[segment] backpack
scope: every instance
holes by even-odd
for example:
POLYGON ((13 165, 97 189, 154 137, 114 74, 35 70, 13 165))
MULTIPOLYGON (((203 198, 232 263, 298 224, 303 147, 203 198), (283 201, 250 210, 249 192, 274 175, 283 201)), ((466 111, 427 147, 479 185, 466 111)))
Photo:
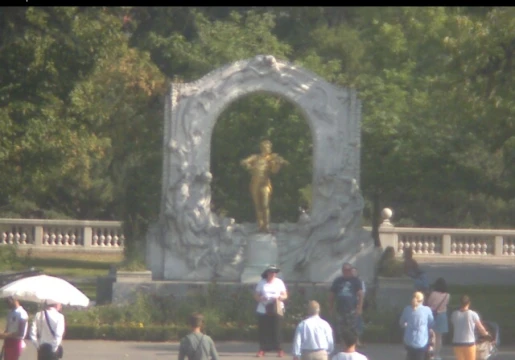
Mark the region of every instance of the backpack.
MULTIPOLYGON (((199 342, 196 347, 193 351, 193 353, 188 354, 188 359, 191 360, 198 360, 202 359, 203 356, 202 351, 202 343, 205 334, 202 334, 202 335, 199 340, 199 342)), ((192 350, 193 349, 193 345, 191 342, 191 340, 189 340, 191 345, 192 350)))

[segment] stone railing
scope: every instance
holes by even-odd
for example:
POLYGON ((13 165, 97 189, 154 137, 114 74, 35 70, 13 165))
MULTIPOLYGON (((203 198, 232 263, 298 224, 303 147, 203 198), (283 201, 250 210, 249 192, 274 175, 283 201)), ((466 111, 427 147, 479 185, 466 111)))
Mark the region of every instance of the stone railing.
POLYGON ((54 250, 80 250, 103 251, 123 251, 124 243, 124 236, 122 230, 122 223, 118 221, 95 221, 61 220, 21 219, 0 219, 0 245, 5 245, 9 244, 18 246, 21 248, 30 248, 54 250))
POLYGON ((464 257, 472 259, 479 257, 493 259, 513 259, 515 262, 515 230, 495 229, 488 230, 484 229, 464 229, 442 228, 418 228, 396 227, 390 222, 393 212, 388 208, 383 210, 382 215, 384 220, 379 229, 379 233, 382 247, 392 246, 395 250, 397 255, 400 257, 406 248, 412 248, 414 253, 420 256, 424 256, 433 257, 437 256, 444 257, 464 257))

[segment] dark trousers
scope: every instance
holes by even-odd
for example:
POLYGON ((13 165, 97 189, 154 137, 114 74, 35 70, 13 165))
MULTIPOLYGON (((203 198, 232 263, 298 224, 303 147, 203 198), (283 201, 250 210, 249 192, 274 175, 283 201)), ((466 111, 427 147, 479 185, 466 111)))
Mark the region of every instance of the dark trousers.
POLYGON ((358 315, 354 310, 349 312, 338 312, 335 314, 334 325, 333 324, 335 342, 339 342, 341 340, 343 332, 348 331, 354 332, 359 335, 360 334, 358 324, 359 326, 358 315))
POLYGON ((426 358, 427 351, 427 347, 421 348, 415 348, 407 346, 406 345, 407 355, 407 360, 425 360, 426 358))
POLYGON ((53 351, 52 346, 49 344, 43 344, 38 348, 38 353, 37 360, 58 360, 57 354, 53 351))
POLYGON ((281 329, 282 321, 282 317, 280 316, 274 315, 258 314, 258 327, 259 345, 261 351, 277 351, 282 350, 281 346, 282 338, 282 333, 281 329))

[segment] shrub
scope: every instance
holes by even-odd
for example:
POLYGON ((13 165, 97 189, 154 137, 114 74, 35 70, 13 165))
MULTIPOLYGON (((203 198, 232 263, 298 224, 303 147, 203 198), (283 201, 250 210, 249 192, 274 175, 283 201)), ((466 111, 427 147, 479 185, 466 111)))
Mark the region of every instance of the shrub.
POLYGON ((365 313, 365 320, 367 320, 367 325, 364 334, 364 341, 370 342, 399 343, 402 339, 402 331, 398 323, 402 310, 394 309, 379 309, 377 310, 372 310, 365 313))
POLYGON ((404 270, 402 261, 395 258, 395 251, 393 247, 390 246, 385 249, 379 262, 378 269, 378 275, 386 277, 400 277, 404 275, 404 270))
MULTIPOLYGON (((73 311, 65 309, 68 339, 95 339, 149 341, 163 341, 178 340, 188 332, 188 316, 195 311, 201 311, 205 318, 205 332, 216 340, 253 341, 257 340, 257 328, 255 312, 256 304, 250 291, 243 287, 235 293, 228 292, 216 284, 212 284, 207 292, 193 294, 184 298, 168 297, 161 297, 154 295, 140 295, 133 304, 96 306, 82 311, 73 311)), ((514 287, 484 286, 470 286, 464 287, 450 286, 451 299, 450 310, 455 308, 461 294, 468 293, 472 299, 472 306, 483 319, 498 322, 501 328, 503 344, 513 342, 515 338, 515 327, 507 316, 515 299, 514 287), (497 306, 490 306, 494 302, 497 306)), ((401 309, 388 309, 371 307, 364 314, 366 325, 363 338, 365 342, 399 343, 402 338, 402 332, 398 324, 401 309)), ((296 326, 306 315, 306 298, 303 287, 290 287, 284 321, 284 339, 291 339, 296 326)), ((327 291, 318 291, 311 298, 318 301, 322 307, 321 316, 327 320, 327 291)))
POLYGON ((20 270, 25 267, 24 259, 18 256, 17 251, 17 247, 14 245, 2 245, 0 248, 0 271, 20 270))
POLYGON ((143 259, 136 258, 130 257, 132 258, 127 258, 117 265, 117 270, 126 271, 143 271, 147 270, 147 267, 143 259))
MULTIPOLYGON (((107 305, 101 305, 82 311, 74 311, 66 310, 67 322, 76 325, 92 325, 96 326, 113 325, 121 325, 135 323, 147 325, 166 326, 187 324, 189 315, 195 311, 201 311, 204 315, 206 330, 213 333, 225 333, 227 329, 250 329, 257 323, 255 312, 256 305, 251 292, 244 288, 232 293, 212 283, 205 293, 193 294, 184 298, 176 298, 172 296, 165 297, 149 294, 139 294, 133 303, 120 305, 111 304, 107 305)), ((305 317, 307 303, 301 289, 296 288, 291 290, 290 296, 286 303, 285 324, 293 326, 305 317)), ((313 300, 317 300, 324 306, 327 302, 327 295, 325 291, 317 294, 313 300)))

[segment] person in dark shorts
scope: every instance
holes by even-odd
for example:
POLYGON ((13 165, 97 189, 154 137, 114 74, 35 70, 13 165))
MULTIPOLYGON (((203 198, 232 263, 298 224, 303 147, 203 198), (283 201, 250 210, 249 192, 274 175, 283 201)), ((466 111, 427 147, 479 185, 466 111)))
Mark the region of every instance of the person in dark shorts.
POLYGON ((358 318, 362 313, 364 295, 363 297, 362 283, 359 278, 353 276, 353 266, 346 262, 342 267, 342 276, 337 277, 333 282, 330 289, 329 300, 329 307, 330 313, 334 315, 334 329, 336 334, 335 338, 341 339, 342 331, 351 331, 358 334, 358 318))

